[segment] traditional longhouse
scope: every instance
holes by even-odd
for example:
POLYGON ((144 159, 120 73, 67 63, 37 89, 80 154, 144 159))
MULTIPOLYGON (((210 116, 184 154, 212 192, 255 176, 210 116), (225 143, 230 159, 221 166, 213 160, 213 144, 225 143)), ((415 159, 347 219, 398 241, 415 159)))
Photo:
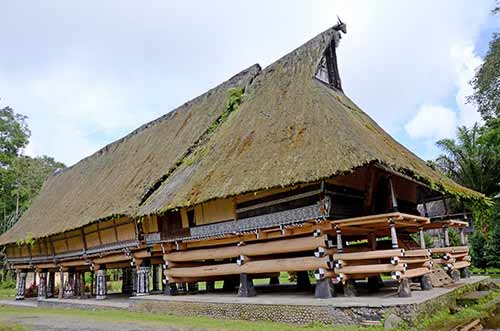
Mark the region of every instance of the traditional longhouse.
POLYGON ((56 273, 61 285, 59 298, 85 295, 85 273, 95 274, 89 291, 98 298, 106 298, 106 269, 123 269, 123 293, 141 295, 163 290, 165 294, 195 290, 201 281, 208 292, 214 290, 214 281, 224 280, 224 289, 235 291, 238 283, 240 296, 256 295, 251 279, 268 278, 275 283, 280 272, 296 272, 298 287, 310 287, 308 272, 316 272, 316 297, 330 297, 342 287, 345 295, 356 295, 356 280, 368 279, 368 284, 375 288, 383 285, 380 275, 387 273, 399 282, 399 295, 409 295, 410 281, 419 280, 423 289, 430 289, 433 273, 446 271, 456 279, 460 268, 466 277, 470 259, 463 234, 461 247, 450 247, 447 227, 464 227, 467 223, 450 216, 434 222, 427 215, 426 202, 450 197, 465 200, 482 200, 482 196, 447 179, 393 139, 344 94, 337 65, 336 48, 346 25, 339 23, 264 69, 254 65, 207 92, 66 169, 50 175, 31 207, 11 229, 0 237, 0 245, 5 246, 9 265, 18 274, 18 298, 24 298, 27 272, 39 274, 38 296, 42 298, 54 295, 56 273), (445 247, 430 250, 425 247, 423 231, 429 228, 444 229, 445 247))

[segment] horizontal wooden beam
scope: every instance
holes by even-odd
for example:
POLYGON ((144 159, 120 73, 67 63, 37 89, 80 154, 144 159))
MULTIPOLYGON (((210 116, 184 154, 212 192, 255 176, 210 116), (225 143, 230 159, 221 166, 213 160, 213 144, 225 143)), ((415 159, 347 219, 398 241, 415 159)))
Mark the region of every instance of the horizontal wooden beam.
POLYGON ((391 264, 372 264, 370 265, 347 266, 339 268, 335 268, 335 273, 340 274, 358 274, 381 273, 386 273, 396 271, 403 271, 407 269, 407 266, 404 264, 399 264, 395 265, 391 264))
POLYGON ((272 241, 260 243, 245 244, 238 246, 230 246, 181 251, 171 252, 164 255, 164 259, 170 262, 182 262, 202 260, 211 260, 218 259, 235 258, 241 255, 250 256, 254 256, 285 253, 307 251, 313 250, 319 247, 330 247, 332 244, 327 235, 316 237, 310 235, 305 237, 293 238, 272 241))
POLYGON ((418 277, 427 274, 431 272, 429 268, 423 267, 420 268, 410 269, 403 273, 401 277, 402 278, 409 278, 418 277))
POLYGON ((131 260, 131 257, 126 256, 124 253, 120 253, 122 254, 118 254, 110 255, 99 258, 92 259, 92 262, 96 264, 106 264, 120 262, 126 262, 131 260))
POLYGON ((208 265, 200 267, 178 268, 167 269, 166 273, 168 277, 175 277, 179 278, 186 277, 205 277, 231 275, 242 274, 240 273, 250 274, 269 273, 287 271, 302 271, 315 270, 320 268, 331 269, 333 265, 333 261, 330 255, 322 258, 308 257, 290 258, 266 260, 251 261, 242 265, 235 264, 237 263, 213 265, 208 265))
POLYGON ((397 256, 403 258, 405 251, 404 249, 392 249, 390 250, 379 250, 362 252, 348 253, 340 253, 333 256, 335 260, 342 260, 346 261, 351 260, 364 260, 384 258, 388 258, 397 256))

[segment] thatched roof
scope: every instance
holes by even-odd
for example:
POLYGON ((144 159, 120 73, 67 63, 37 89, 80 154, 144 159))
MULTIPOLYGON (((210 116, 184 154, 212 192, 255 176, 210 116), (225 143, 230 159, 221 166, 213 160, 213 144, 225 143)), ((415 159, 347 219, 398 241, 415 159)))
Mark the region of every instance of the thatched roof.
POLYGON ((217 198, 222 198, 259 190, 315 181, 331 177, 371 163, 379 163, 426 183, 443 192, 471 199, 482 198, 480 194, 459 185, 430 168, 426 163, 393 139, 346 96, 314 78, 320 60, 334 33, 329 29, 261 71, 257 65, 246 70, 219 86, 159 119, 144 126, 122 139, 109 145, 70 168, 47 179, 38 198, 15 226, 0 238, 0 244, 22 240, 28 236, 41 237, 76 228, 113 215, 128 215, 133 217, 161 212, 173 208, 191 205, 217 198), (246 87, 242 103, 223 123, 207 133, 209 127, 224 112, 227 89, 235 86, 246 87))

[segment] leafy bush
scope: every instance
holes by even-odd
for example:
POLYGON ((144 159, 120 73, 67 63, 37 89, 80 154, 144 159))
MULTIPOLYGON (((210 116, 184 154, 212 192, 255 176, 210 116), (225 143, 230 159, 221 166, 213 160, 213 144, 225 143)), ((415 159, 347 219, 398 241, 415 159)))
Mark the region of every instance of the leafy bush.
POLYGON ((5 280, 5 281, 1 283, 0 287, 3 289, 11 289, 16 288, 16 283, 12 280, 5 280))

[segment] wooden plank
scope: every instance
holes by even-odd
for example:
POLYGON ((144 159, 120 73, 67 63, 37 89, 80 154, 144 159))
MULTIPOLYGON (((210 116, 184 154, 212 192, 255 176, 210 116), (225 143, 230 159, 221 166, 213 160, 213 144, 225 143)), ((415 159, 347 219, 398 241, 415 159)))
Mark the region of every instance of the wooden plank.
POLYGON ((453 247, 439 247, 437 248, 433 248, 431 249, 431 253, 452 253, 453 251, 453 247))
POLYGON ((465 267, 469 267, 471 264, 470 262, 466 261, 460 261, 453 264, 453 266, 454 269, 461 269, 465 267))
POLYGON ((422 263, 430 261, 431 259, 427 257, 405 258, 407 257, 400 259, 400 263, 414 264, 418 263, 422 263))
POLYGON ((241 242, 247 242, 260 241, 270 239, 284 238, 289 237, 313 233, 316 229, 326 231, 333 230, 332 224, 329 222, 325 222, 317 224, 314 220, 309 223, 306 223, 301 226, 288 227, 286 232, 282 235, 281 229, 277 227, 273 229, 267 229, 266 232, 262 231, 259 232, 259 238, 257 238, 255 234, 233 235, 229 235, 225 238, 204 240, 182 241, 180 248, 183 249, 187 249, 234 244, 241 242))
POLYGON ((379 273, 386 273, 394 271, 403 271, 406 269, 406 265, 402 264, 393 265, 391 264, 373 264, 369 265, 347 266, 343 267, 334 269, 335 273, 340 274, 358 274, 379 273))
POLYGON ((118 262, 130 261, 132 259, 131 258, 122 253, 123 254, 119 254, 109 255, 104 257, 92 259, 92 262, 96 264, 104 264, 118 262))
POLYGON ((261 243, 247 244, 239 246, 230 246, 182 251, 172 252, 165 254, 164 259, 170 262, 183 262, 201 260, 223 259, 240 257, 240 255, 253 256, 308 251, 313 250, 319 247, 327 247, 328 236, 324 235, 319 237, 310 236, 265 242, 261 243))
POLYGON ((409 278, 418 277, 427 274, 431 272, 429 268, 424 267, 420 268, 410 269, 403 273, 401 277, 402 278, 409 278))
POLYGON ((166 274, 170 277, 205 277, 229 275, 235 275, 243 273, 249 274, 269 273, 287 271, 304 271, 313 270, 321 268, 330 269, 332 261, 330 257, 319 258, 311 257, 300 257, 298 258, 293 258, 279 259, 255 261, 251 261, 240 266, 235 263, 214 265, 208 265, 201 267, 177 268, 167 269, 166 274))
MULTIPOLYGON (((239 275, 226 275, 224 276, 202 277, 171 277, 167 276, 170 283, 190 283, 208 281, 220 281, 228 279, 239 280, 239 275)), ((266 278, 279 277, 280 273, 266 273, 262 274, 252 274, 251 279, 261 279, 266 278)))
POLYGON ((393 249, 389 250, 382 250, 363 252, 350 253, 346 253, 334 254, 334 260, 346 260, 344 261, 353 260, 364 260, 384 258, 388 258, 397 256, 400 257, 404 256, 405 250, 403 249, 393 249))
POLYGON ((87 266, 86 262, 83 260, 72 260, 74 261, 69 261, 61 262, 60 265, 64 267, 70 267, 83 266, 87 266))
POLYGON ((430 256, 431 253, 429 249, 417 249, 413 250, 405 250, 404 255, 404 257, 417 257, 430 256))

